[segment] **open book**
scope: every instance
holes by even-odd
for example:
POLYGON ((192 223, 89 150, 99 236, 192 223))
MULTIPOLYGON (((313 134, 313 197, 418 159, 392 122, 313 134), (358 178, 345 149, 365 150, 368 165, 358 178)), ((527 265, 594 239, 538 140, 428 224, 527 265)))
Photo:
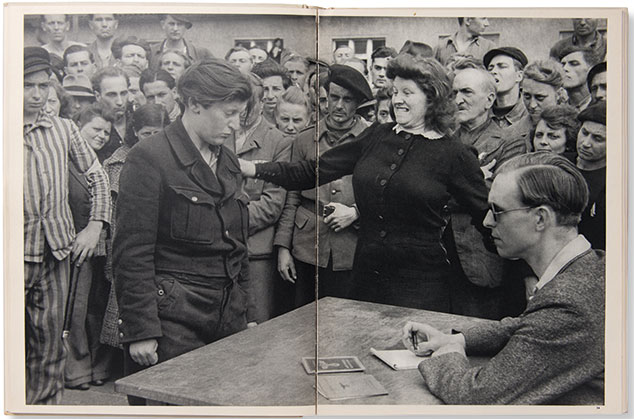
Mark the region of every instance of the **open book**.
MULTIPOLYGON (((324 9, 310 6, 189 4, 14 4, 5 5, 5 173, 5 282, 6 410, 11 413, 299 416, 315 414, 420 414, 452 412, 445 400, 456 400, 429 389, 416 366, 441 358, 417 357, 407 350, 375 350, 399 344, 407 321, 428 324, 438 330, 509 327, 526 307, 525 279, 534 302, 556 284, 555 279, 532 295, 536 281, 523 265, 507 265, 491 248, 504 247, 503 239, 481 241, 480 226, 542 213, 544 204, 506 206, 485 198, 506 141, 513 137, 525 153, 531 149, 538 119, 530 123, 531 101, 543 102, 548 94, 521 84, 531 63, 546 61, 577 42, 584 29, 596 38, 568 64, 577 69, 579 55, 590 54, 583 76, 547 68, 532 79, 539 88, 548 87, 553 101, 581 109, 589 105, 591 85, 586 82, 591 60, 607 61, 607 121, 603 128, 605 200, 588 211, 607 219, 606 260, 605 314, 597 308, 591 319, 606 315, 598 334, 605 339, 605 394, 601 402, 574 399, 574 414, 617 414, 626 408, 625 364, 626 196, 627 153, 626 140, 627 11, 622 9, 324 9), (125 146, 129 135, 141 141, 127 149, 142 168, 134 173, 121 161, 121 178, 106 187, 123 214, 138 218, 122 220, 128 231, 114 232, 114 245, 152 239, 138 248, 116 254, 129 262, 111 267, 110 255, 103 256, 99 284, 106 290, 94 305, 88 286, 83 304, 74 304, 75 313, 101 308, 100 324, 69 333, 115 345, 107 348, 118 360, 134 341, 157 341, 157 364, 125 377, 121 362, 110 364, 105 388, 93 383, 88 391, 65 389, 59 407, 26 404, 27 372, 41 366, 24 352, 33 316, 25 316, 31 300, 25 302, 25 262, 20 241, 43 213, 26 214, 48 195, 28 195, 35 186, 65 188, 66 183, 24 157, 42 149, 32 145, 19 103, 27 87, 22 60, 24 47, 43 46, 55 60, 52 71, 60 83, 58 116, 73 104, 71 89, 121 111, 118 119, 102 118, 125 146), (176 80, 211 56, 256 74, 260 58, 283 71, 249 76, 249 97, 230 101, 236 108, 216 115, 217 101, 201 99, 204 89, 186 92, 176 80), (99 79, 82 84, 65 78, 74 71, 64 50, 72 44, 88 45, 86 68, 110 62, 121 72, 127 103, 112 106, 99 79), (181 120, 193 107, 229 127, 217 136, 224 147, 197 147, 193 141, 175 153, 170 133, 190 133, 181 120), (485 122, 516 123, 506 108, 517 106, 525 127, 465 143, 457 138, 483 128, 460 120, 484 102, 485 122), (163 126, 133 126, 132 114, 146 103, 161 103, 172 121, 163 135, 163 126), (320 386, 324 374, 307 374, 302 359, 355 358, 320 386), (405 56, 407 64, 433 61, 421 88, 388 64, 405 56), (274 185, 267 164, 288 161, 307 164, 285 172, 295 184, 287 190, 274 185), (196 258, 219 249, 229 262, 206 276, 196 272, 196 258), (221 319, 229 323, 201 333, 169 335, 181 322, 204 328, 216 321, 203 316, 234 309, 221 319), (483 81, 458 88, 456 62, 479 74, 483 81), (472 209, 464 224, 454 212, 449 229, 449 196, 472 209), (98 46, 114 37, 137 37, 109 55, 98 46), (176 356, 165 355, 161 345, 187 345, 189 339, 204 341, 176 356), (458 252, 478 245, 484 252, 455 269, 458 252), (126 395, 180 407, 128 407, 126 395), (192 303, 190 291, 198 287, 223 295, 192 303), (234 154, 246 161, 264 162, 242 178, 234 154), (341 159, 320 160, 320 156, 342 142, 346 152, 341 159), (414 113, 437 114, 434 126, 407 119, 414 113), (127 274, 128 292, 116 302, 114 284, 127 274), (164 254, 166 264, 183 259, 182 269, 164 276, 164 254), (497 71, 517 74, 505 92, 497 71), (165 146, 156 166, 144 165, 161 144, 165 146), (497 69, 491 50, 512 60, 497 69), (173 182, 160 174, 171 167, 182 170, 173 182), (510 266, 512 282, 495 280, 510 266), (472 226, 470 215, 488 213, 472 226), (181 160, 165 163, 162 158, 173 154, 181 160), (156 129, 157 134, 141 139, 143 131, 156 129), (250 296, 259 312, 251 317, 250 296), (574 76, 583 82, 566 89, 574 76), (185 306, 201 303, 191 314, 185 306), (207 287, 210 279, 227 282, 207 287), (227 204, 235 209, 224 219, 227 204), (231 197, 217 197, 235 188, 231 197), (328 184, 315 187, 329 175, 328 184), (102 325, 110 327, 107 339, 102 325)), ((545 412, 527 405, 556 402, 513 387, 503 394, 481 392, 486 404, 522 404, 521 414, 545 412)), ((491 352, 469 365, 484 365, 510 341, 496 334, 471 336, 466 337, 491 352)), ((538 371, 509 362, 507 372, 520 378, 538 371)), ((555 338, 573 333, 563 326, 562 333, 539 343, 551 349, 555 338)), ((596 370, 603 352, 587 354, 596 370)), ((551 406, 547 412, 572 413, 563 406, 551 406)), ((216 127, 212 122, 199 124, 200 132, 216 127)), ((493 405, 476 412, 501 413, 493 405)), ((544 128, 553 136, 567 129, 544 128)), ((529 234, 516 234, 517 241, 531 238, 529 234)))

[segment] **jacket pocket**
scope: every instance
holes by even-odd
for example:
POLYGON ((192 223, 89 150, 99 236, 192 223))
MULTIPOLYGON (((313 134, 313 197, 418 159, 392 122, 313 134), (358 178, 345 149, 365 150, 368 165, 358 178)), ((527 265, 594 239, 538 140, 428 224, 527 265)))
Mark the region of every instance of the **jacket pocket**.
POLYGON ((203 191, 192 187, 170 185, 169 187, 173 192, 173 199, 170 223, 170 234, 173 239, 202 244, 210 244, 214 242, 214 235, 218 229, 214 227, 218 217, 215 214, 215 203, 210 196, 203 191))
POLYGON ((160 313, 172 307, 176 298, 176 283, 175 279, 171 278, 157 278, 158 283, 157 286, 157 307, 160 313))
MULTIPOLYGON (((295 220, 295 224, 296 228, 300 229, 304 229, 309 220, 309 216, 299 207, 296 213, 295 220)), ((315 217, 315 215, 311 213, 311 217, 315 217)))

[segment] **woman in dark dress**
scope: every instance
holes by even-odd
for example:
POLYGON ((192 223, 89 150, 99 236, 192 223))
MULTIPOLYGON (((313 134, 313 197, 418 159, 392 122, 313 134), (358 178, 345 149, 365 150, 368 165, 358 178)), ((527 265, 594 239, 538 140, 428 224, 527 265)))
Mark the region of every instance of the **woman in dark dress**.
MULTIPOLYGON (((450 82, 443 68, 433 59, 414 60, 410 55, 402 55, 390 61, 386 75, 393 81, 392 101, 397 123, 373 124, 355 141, 341 145, 321 155, 319 160, 318 181, 322 184, 353 173, 353 188, 360 215, 359 239, 354 262, 354 285, 349 298, 447 312, 452 312, 449 278, 451 271, 441 239, 448 220, 447 203, 452 196, 469 211, 476 226, 484 232, 482 221, 487 211, 487 190, 475 153, 453 137, 455 105, 453 101, 450 82)), ((288 189, 314 188, 317 173, 315 160, 290 163, 241 163, 244 176, 253 176, 282 185, 288 189)))

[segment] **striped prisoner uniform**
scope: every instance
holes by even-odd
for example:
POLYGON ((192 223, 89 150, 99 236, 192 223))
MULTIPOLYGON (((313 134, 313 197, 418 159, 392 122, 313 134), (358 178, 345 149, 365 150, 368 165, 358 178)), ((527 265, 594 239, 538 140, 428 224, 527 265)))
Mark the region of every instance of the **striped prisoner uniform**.
POLYGON ((72 216, 68 202, 68 182, 69 160, 73 161, 87 177, 91 195, 91 212, 90 219, 109 223, 111 211, 107 177, 91 148, 81 136, 75 124, 69 120, 47 116, 41 111, 35 123, 24 125, 23 169, 24 173, 24 252, 25 270, 26 382, 27 404, 57 404, 61 401, 64 372, 64 351, 61 337, 62 333, 70 270, 68 257, 75 235, 72 216))

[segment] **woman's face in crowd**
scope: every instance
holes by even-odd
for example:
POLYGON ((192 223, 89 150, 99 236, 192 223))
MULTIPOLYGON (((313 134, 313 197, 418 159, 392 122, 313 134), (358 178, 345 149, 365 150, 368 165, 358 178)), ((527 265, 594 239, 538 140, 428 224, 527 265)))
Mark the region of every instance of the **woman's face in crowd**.
POLYGON ((302 105, 283 102, 280 102, 276 112, 276 123, 278 128, 284 133, 288 135, 295 135, 301 131, 302 129, 306 127, 309 121, 309 116, 306 107, 302 105))
POLYGON ((106 144, 109 139, 111 128, 111 123, 96 115, 92 120, 84 124, 81 129, 80 132, 82 136, 94 150, 98 151, 106 144))
POLYGON ((55 88, 49 85, 49 91, 48 98, 45 104, 44 108, 44 112, 49 116, 59 116, 60 111, 61 107, 61 103, 57 95, 55 88))
POLYGON ((185 59, 178 54, 170 52, 163 55, 161 62, 160 68, 168 72, 176 81, 185 70, 185 59))
POLYGON ((140 130, 136 132, 136 136, 140 141, 148 138, 163 131, 163 127, 157 126, 153 126, 145 125, 147 126, 143 126, 140 130))
POLYGON ((548 84, 539 82, 525 77, 521 84, 522 88, 523 101, 528 111, 533 124, 538 124, 542 110, 547 107, 557 105, 558 96, 555 87, 548 84))
POLYGON ((230 101, 228 102, 217 102, 205 108, 201 105, 196 105, 195 114, 196 115, 192 122, 195 134, 203 141, 211 145, 222 145, 234 132, 240 128, 240 119, 247 107, 247 101, 230 101))
POLYGON ((394 80, 393 85, 393 91, 392 102, 397 123, 406 128, 410 128, 417 127, 423 124, 426 115, 427 107, 427 97, 414 81, 402 78, 397 76, 394 80))
POLYGON ((376 118, 378 122, 382 124, 385 123, 393 122, 390 112, 390 106, 391 100, 383 100, 378 103, 377 113, 376 118))
POLYGON ((549 151, 557 154, 561 154, 565 152, 566 142, 566 135, 565 128, 555 129, 550 128, 546 122, 543 119, 538 122, 533 139, 533 144, 535 151, 549 151))

